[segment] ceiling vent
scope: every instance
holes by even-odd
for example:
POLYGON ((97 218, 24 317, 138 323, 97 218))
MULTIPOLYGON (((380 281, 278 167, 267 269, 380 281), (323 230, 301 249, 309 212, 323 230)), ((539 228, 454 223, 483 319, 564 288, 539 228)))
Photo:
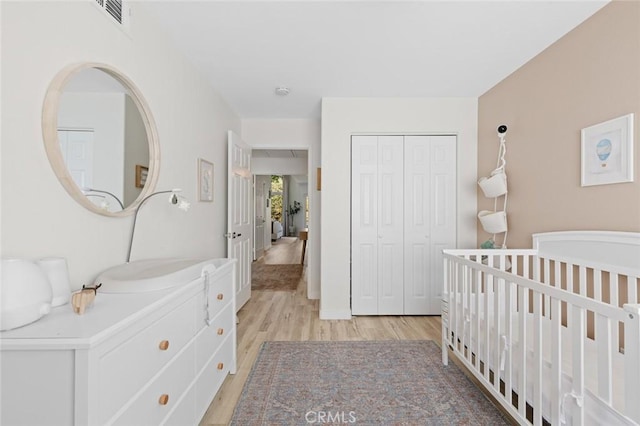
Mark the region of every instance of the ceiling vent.
POLYGON ((127 27, 128 8, 126 6, 126 0, 95 0, 95 4, 97 4, 112 20, 114 22, 119 25, 123 28, 127 27))

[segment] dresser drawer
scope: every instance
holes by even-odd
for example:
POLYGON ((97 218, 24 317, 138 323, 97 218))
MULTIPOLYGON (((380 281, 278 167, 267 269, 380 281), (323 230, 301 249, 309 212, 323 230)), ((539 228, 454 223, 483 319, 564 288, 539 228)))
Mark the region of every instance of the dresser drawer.
POLYGON ((143 392, 113 424, 118 425, 129 426, 133 425, 140 426, 146 425, 155 426, 160 424, 170 413, 175 407, 178 411, 181 407, 175 405, 183 402, 188 405, 190 401, 184 401, 182 397, 192 380, 195 373, 194 362, 195 348, 192 343, 188 348, 173 360, 161 374, 157 376, 143 392))
POLYGON ((229 302, 233 299, 234 293, 233 277, 231 271, 226 274, 212 281, 209 287, 209 303, 213 312, 218 312, 229 302))
POLYGON ((163 367, 177 354, 194 335, 196 330, 195 315, 197 298, 193 297, 129 339, 118 347, 103 355, 99 360, 100 418, 102 422, 106 421, 110 418, 123 406, 163 367))
POLYGON ((234 362, 233 333, 230 333, 223 342, 221 346, 199 376, 196 383, 196 406, 200 408, 202 412, 196 412, 200 418, 203 416, 229 372, 234 362))
POLYGON ((161 426, 186 426, 197 425, 200 419, 196 417, 195 395, 196 389, 195 384, 184 394, 179 404, 168 416, 161 424, 161 426))
POLYGON ((198 335, 196 341, 196 371, 199 372, 205 364, 217 350, 220 345, 224 340, 234 329, 235 315, 233 311, 233 305, 229 302, 224 309, 213 319, 211 326, 204 328, 198 335))

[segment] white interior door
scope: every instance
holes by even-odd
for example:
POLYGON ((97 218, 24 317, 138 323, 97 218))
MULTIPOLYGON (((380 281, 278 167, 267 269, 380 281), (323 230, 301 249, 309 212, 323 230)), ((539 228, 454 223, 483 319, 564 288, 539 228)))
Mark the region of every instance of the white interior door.
POLYGON ((456 136, 352 136, 352 197, 351 206, 352 314, 357 315, 439 315, 443 276, 442 249, 456 248, 456 136))
POLYGON ((352 314, 357 315, 379 314, 384 315, 397 315, 403 313, 403 194, 401 189, 403 184, 403 136, 353 136, 352 142, 352 314))
POLYGON ((352 314, 357 315, 370 315, 378 313, 378 275, 377 271, 378 241, 377 161, 378 153, 376 136, 352 136, 352 170, 351 183, 352 187, 351 216, 351 245, 352 259, 351 282, 352 314))
POLYGON ((431 244, 430 263, 432 267, 427 278, 431 296, 425 313, 431 315, 441 315, 441 301, 444 278, 443 265, 443 250, 456 248, 457 234, 456 218, 457 214, 456 192, 457 178, 457 162, 456 137, 452 135, 429 136, 430 154, 430 162, 431 224, 431 244))
POLYGON ((379 277, 378 284, 378 315, 400 315, 404 313, 403 306, 404 283, 403 250, 403 170, 403 136, 378 136, 378 248, 377 268, 379 277))
POLYGON ((251 265, 253 257, 253 245, 252 241, 253 227, 253 210, 252 203, 253 199, 251 165, 251 147, 244 142, 238 135, 229 130, 228 137, 228 205, 227 220, 228 224, 227 231, 227 257, 237 259, 236 268, 236 311, 240 309, 249 299, 251 295, 251 265))
POLYGON ((455 220, 456 216, 456 136, 405 136, 404 179, 405 183, 404 224, 404 268, 405 272, 404 291, 404 314, 439 315, 440 311, 443 276, 442 250, 446 248, 455 248, 456 236, 455 220))
POLYGON ((93 162, 94 132, 91 130, 58 130, 58 137, 63 158, 66 165, 75 183, 81 188, 89 188, 93 186, 93 162))

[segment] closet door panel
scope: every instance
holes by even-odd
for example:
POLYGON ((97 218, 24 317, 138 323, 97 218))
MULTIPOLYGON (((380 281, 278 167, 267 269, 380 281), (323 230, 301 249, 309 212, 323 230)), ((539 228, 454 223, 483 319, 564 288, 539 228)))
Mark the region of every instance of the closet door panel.
POLYGON ((434 203, 431 227, 436 240, 440 242, 455 242, 456 226, 455 220, 456 204, 456 136, 429 136, 431 151, 431 162, 430 166, 431 178, 431 187, 430 189, 434 203))
POLYGON ((409 315, 423 315, 428 313, 430 290, 426 284, 430 270, 429 265, 425 260, 430 258, 429 254, 431 250, 429 245, 421 242, 411 245, 406 243, 405 270, 405 283, 404 314, 409 315))
POLYGON ((352 314, 359 315, 378 314, 378 246, 379 242, 378 233, 378 180, 377 167, 378 157, 377 136, 353 136, 352 141, 352 166, 351 185, 352 189, 351 214, 351 227, 352 267, 351 274, 352 314))
POLYGON ((378 230, 379 249, 378 256, 378 313, 382 315, 398 315, 403 313, 404 298, 403 237, 403 203, 404 195, 402 190, 404 177, 403 172, 404 157, 403 152, 403 136, 378 136, 378 209, 379 213, 378 230))
POLYGON ((456 247, 456 136, 353 136, 352 143, 352 314, 357 315, 369 314, 388 315, 439 315, 443 276, 442 249, 456 247))
POLYGON ((431 220, 431 241, 433 252, 430 261, 432 266, 428 279, 431 284, 430 304, 429 313, 440 314, 440 301, 442 294, 443 270, 443 262, 442 249, 456 248, 456 136, 430 136, 431 164, 430 168, 431 176, 431 192, 433 202, 431 220))
POLYGON ((377 252, 378 254, 377 244, 372 244, 362 243, 353 251, 352 276, 352 313, 355 315, 370 315, 378 313, 378 293, 377 252))
POLYGON ((378 315, 403 315, 403 282, 402 280, 403 272, 401 257, 398 262, 397 248, 397 244, 381 244, 379 248, 378 276, 378 315))
POLYGON ((404 178, 405 182, 404 190, 405 194, 404 211, 404 244, 406 256, 404 258, 405 280, 404 307, 404 314, 414 315, 429 314, 431 291, 429 279, 430 272, 431 244, 430 228, 431 224, 431 211, 430 176, 431 158, 429 136, 405 136, 404 178))

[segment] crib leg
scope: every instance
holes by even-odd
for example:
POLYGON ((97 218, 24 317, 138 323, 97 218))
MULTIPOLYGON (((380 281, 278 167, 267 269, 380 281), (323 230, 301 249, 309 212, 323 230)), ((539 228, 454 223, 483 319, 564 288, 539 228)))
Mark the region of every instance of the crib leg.
POLYGON ((448 302, 445 294, 445 298, 442 299, 442 306, 441 319, 442 327, 441 325, 442 333, 442 346, 441 344, 442 352, 442 362, 444 366, 448 365, 448 336, 449 331, 448 316, 448 302))
POLYGON ((637 362, 640 357, 640 304, 625 304, 624 309, 627 314, 627 318, 625 322, 625 391, 626 398, 625 403, 625 414, 635 421, 640 423, 640 407, 638 403, 638 395, 640 391, 640 366, 637 362))
POLYGON ((446 338, 446 334, 447 332, 443 327, 442 334, 443 332, 442 343, 442 361, 443 365, 447 366, 448 364, 448 351, 447 346, 448 348, 448 343, 446 338))

